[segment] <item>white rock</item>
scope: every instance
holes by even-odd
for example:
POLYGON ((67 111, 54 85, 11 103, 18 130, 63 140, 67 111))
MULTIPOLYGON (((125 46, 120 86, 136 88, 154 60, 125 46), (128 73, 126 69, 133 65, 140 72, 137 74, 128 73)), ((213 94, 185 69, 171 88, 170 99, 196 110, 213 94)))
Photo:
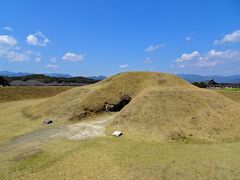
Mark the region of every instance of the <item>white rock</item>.
POLYGON ((122 132, 120 131, 115 131, 111 134, 114 136, 118 137, 122 135, 122 132))

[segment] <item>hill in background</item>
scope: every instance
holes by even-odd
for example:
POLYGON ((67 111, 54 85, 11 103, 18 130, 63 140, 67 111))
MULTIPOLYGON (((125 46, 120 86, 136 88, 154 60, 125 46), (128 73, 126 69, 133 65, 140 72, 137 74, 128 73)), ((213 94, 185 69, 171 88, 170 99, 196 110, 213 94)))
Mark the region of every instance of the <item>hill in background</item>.
MULTIPOLYGON (((29 73, 21 72, 16 73, 8 71, 0 71, 0 76, 8 81, 8 84, 12 86, 78 86, 90 84, 97 82, 106 78, 106 76, 92 76, 88 77, 76 76, 74 77, 68 74, 55 73, 43 74, 33 74, 29 73)), ((0 81, 0 85, 4 85, 6 84, 2 84, 0 81)))
POLYGON ((98 82, 98 80, 96 80, 84 77, 71 77, 67 78, 63 77, 54 77, 48 76, 41 74, 33 74, 29 75, 22 76, 8 77, 4 77, 5 80, 12 86, 78 86, 90 84, 98 82))
MULTIPOLYGON (((0 76, 9 77, 16 77, 23 76, 32 75, 36 73, 19 72, 15 73, 16 72, 4 71, 0 71, 0 76)), ((44 73, 46 74, 42 74, 44 75, 52 77, 56 77, 67 78, 75 77, 73 76, 68 74, 56 73, 44 73)), ((91 76, 87 77, 87 78, 95 80, 102 80, 106 78, 106 76, 98 75, 100 76, 91 76)))
POLYGON ((220 83, 240 83, 240 75, 224 76, 219 76, 215 75, 209 76, 211 75, 207 76, 203 76, 194 74, 179 74, 176 76, 178 76, 184 79, 189 82, 205 82, 210 80, 213 79, 217 82, 220 83))
MULTIPOLYGON (((213 79, 217 82, 220 83, 240 83, 240 75, 225 76, 217 75, 213 75, 203 76, 195 74, 178 74, 176 75, 184 79, 189 82, 204 82, 213 79)), ((15 77, 22 76, 31 75, 34 73, 20 72, 16 72, 18 73, 7 71, 0 71, 0 76, 11 77, 15 77)), ((75 77, 68 74, 56 73, 48 73, 44 74, 44 75, 52 77, 57 77, 68 78, 75 77)), ((105 76, 100 75, 98 76, 91 76, 87 77, 87 78, 95 80, 102 80, 108 78, 105 76)))
MULTIPOLYGON (((23 76, 32 75, 35 73, 20 72, 16 72, 4 71, 0 71, 0 76, 9 77, 16 77, 23 76)), ((52 77, 63 77, 68 78, 72 77, 72 76, 68 74, 56 73, 44 73, 46 74, 42 74, 44 75, 52 77)))

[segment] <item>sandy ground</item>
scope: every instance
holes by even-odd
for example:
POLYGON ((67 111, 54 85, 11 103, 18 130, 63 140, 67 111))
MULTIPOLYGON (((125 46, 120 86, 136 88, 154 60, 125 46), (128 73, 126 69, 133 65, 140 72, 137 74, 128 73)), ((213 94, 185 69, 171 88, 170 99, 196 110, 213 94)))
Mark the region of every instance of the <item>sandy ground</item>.
POLYGON ((105 119, 96 121, 96 122, 79 123, 77 124, 69 125, 62 127, 64 128, 60 128, 61 130, 57 133, 55 133, 49 137, 53 138, 59 137, 63 138, 66 138, 72 140, 82 140, 97 137, 101 136, 105 136, 105 127, 108 122, 112 119, 112 117, 108 117, 105 119))
POLYGON ((44 144, 50 140, 58 138, 62 138, 72 140, 83 140, 98 137, 105 136, 105 129, 106 125, 112 121, 113 117, 113 115, 105 115, 105 116, 98 118, 93 121, 89 122, 83 122, 75 124, 59 126, 60 127, 51 127, 51 125, 45 125, 49 127, 39 129, 29 133, 19 136, 18 136, 6 143, 1 145, 0 148, 0 156, 10 152, 13 151, 17 151, 21 149, 24 150, 35 147, 35 148, 44 144))

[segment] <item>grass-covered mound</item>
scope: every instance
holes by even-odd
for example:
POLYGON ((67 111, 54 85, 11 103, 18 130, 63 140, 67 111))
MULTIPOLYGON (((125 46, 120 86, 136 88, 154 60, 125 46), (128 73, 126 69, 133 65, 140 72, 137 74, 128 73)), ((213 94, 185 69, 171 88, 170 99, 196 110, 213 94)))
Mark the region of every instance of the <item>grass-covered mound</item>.
POLYGON ((96 84, 82 87, 74 88, 49 99, 42 103, 32 107, 26 111, 30 114, 37 117, 49 117, 58 120, 84 120, 86 116, 103 112, 106 104, 115 104, 119 103, 122 97, 127 95, 132 98, 130 102, 121 111, 117 113, 115 118, 109 127, 109 132, 116 129, 121 130, 126 135, 133 137, 138 135, 157 140, 174 139, 187 140, 191 139, 202 140, 235 139, 240 137, 240 107, 239 103, 233 101, 215 92, 198 88, 173 75, 160 73, 138 72, 129 72, 116 75, 96 84))

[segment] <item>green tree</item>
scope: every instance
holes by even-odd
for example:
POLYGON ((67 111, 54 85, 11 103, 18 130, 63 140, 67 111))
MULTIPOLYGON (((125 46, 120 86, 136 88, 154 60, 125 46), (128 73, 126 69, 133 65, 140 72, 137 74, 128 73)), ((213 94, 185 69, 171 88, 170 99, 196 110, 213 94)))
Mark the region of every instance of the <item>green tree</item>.
POLYGON ((207 88, 207 84, 204 82, 193 82, 192 84, 200 88, 207 88))
POLYGON ((0 76, 0 85, 3 86, 9 86, 10 84, 9 83, 4 77, 0 76))

